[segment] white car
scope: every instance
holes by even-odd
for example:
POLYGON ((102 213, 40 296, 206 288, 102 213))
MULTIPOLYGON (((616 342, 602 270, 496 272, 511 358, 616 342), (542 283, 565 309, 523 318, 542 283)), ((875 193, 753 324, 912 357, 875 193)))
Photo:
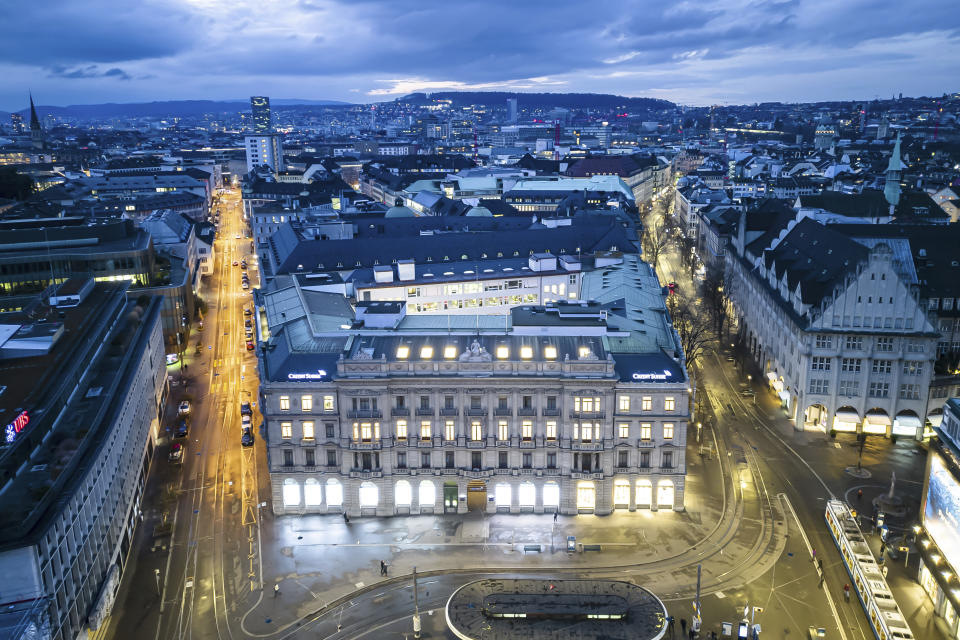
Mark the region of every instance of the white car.
POLYGON ((237 239, 237 240, 241 239, 241 235, 239 233, 235 235, 235 239, 237 239))
POLYGON ((242 429, 246 429, 252 427, 252 421, 250 415, 241 415, 241 423, 242 429))
POLYGON ((186 415, 190 414, 191 410, 191 405, 189 401, 185 400, 180 403, 178 410, 178 415, 186 415))
POLYGON ((247 281, 243 281, 241 286, 242 286, 243 289, 247 289, 249 288, 249 284, 247 281))

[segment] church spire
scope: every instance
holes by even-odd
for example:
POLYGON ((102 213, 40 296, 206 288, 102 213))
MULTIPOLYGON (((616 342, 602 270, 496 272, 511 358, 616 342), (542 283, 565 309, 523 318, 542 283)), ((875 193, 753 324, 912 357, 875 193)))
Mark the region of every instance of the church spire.
POLYGON ((29 95, 30 109, 30 126, 32 146, 36 149, 41 150, 45 147, 44 133, 39 119, 35 107, 31 92, 29 95))

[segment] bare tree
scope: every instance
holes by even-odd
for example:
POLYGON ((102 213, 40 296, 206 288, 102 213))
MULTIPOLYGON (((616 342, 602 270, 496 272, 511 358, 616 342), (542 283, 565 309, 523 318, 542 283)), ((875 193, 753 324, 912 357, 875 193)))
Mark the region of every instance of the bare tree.
POLYGON ((656 270, 661 256, 669 246, 671 241, 670 231, 665 223, 652 219, 652 216, 647 216, 651 223, 644 230, 643 240, 642 244, 645 258, 656 270))
POLYGON ((718 340, 722 337, 723 331, 728 319, 729 304, 725 270, 725 266, 722 260, 716 258, 707 265, 705 277, 701 285, 701 299, 703 306, 711 321, 718 340))
POLYGON ((695 367, 700 358, 711 345, 713 338, 710 321, 705 315, 697 312, 693 302, 677 293, 668 297, 668 307, 670 311, 673 325, 679 337, 681 346, 684 352, 688 367, 695 367))

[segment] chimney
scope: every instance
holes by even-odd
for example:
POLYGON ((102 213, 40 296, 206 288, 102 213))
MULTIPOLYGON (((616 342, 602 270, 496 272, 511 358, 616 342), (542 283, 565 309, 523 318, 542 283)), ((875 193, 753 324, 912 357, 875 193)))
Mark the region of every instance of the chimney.
POLYGON ((411 259, 403 259, 397 261, 397 268, 398 280, 403 281, 411 281, 415 279, 415 262, 411 259))

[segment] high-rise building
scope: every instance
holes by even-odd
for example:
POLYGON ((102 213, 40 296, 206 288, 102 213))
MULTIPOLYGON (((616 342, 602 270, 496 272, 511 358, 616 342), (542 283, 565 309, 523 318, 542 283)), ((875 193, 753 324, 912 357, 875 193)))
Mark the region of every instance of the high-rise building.
POLYGON ((269 97, 263 96, 252 96, 250 99, 253 122, 254 132, 258 134, 267 134, 272 132, 272 121, 269 97))
POLYGON ((507 104, 507 112, 508 110, 507 118, 508 122, 516 122, 518 117, 518 100, 515 98, 510 98, 506 100, 507 104))
POLYGON ((24 132, 24 128, 23 117, 18 113, 11 113, 11 121, 15 134, 21 134, 24 132))
POLYGON ((270 167, 275 173, 284 171, 283 152, 282 142, 278 134, 263 134, 261 135, 249 135, 245 137, 247 168, 248 172, 265 165, 270 167))

